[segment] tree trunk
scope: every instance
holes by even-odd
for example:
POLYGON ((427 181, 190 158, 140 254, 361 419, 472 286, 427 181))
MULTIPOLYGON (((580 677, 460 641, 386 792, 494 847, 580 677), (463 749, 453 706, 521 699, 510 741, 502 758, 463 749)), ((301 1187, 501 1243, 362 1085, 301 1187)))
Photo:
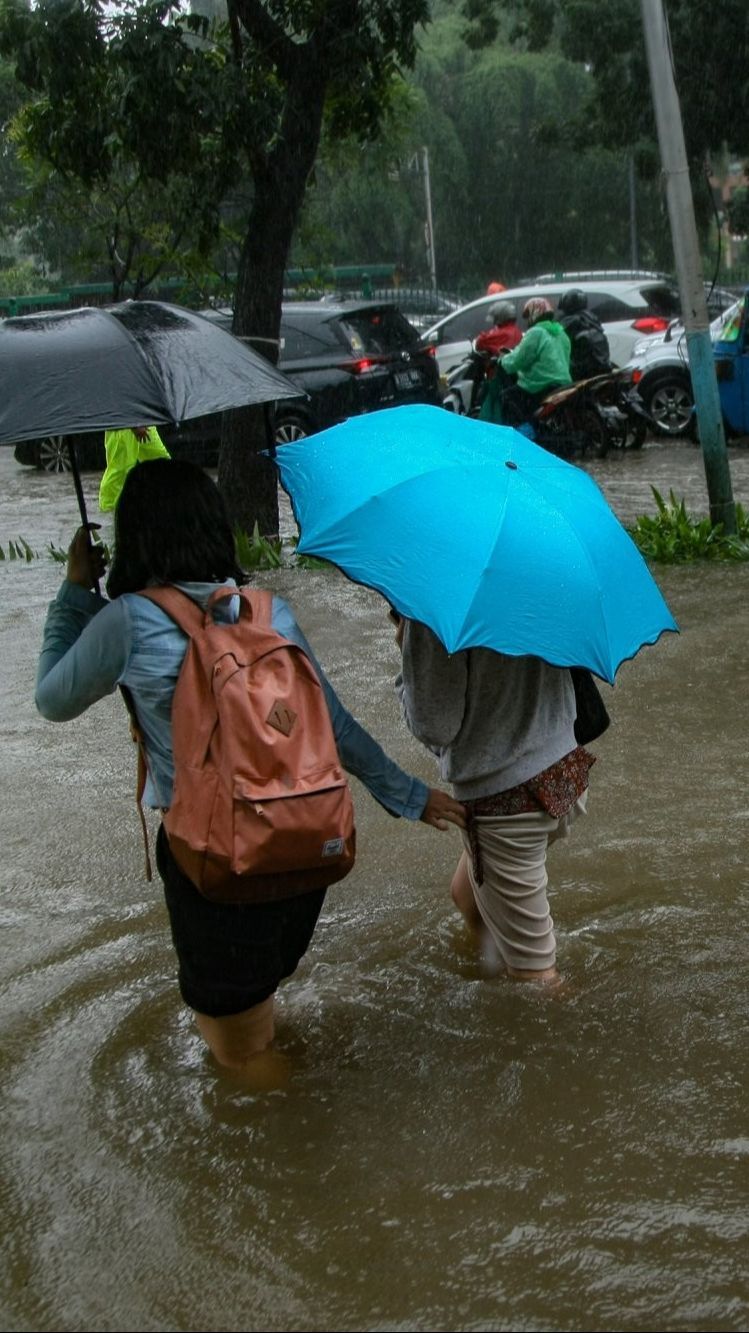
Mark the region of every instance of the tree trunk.
POLYGON ((261 535, 271 537, 278 536, 279 522, 276 469, 272 461, 262 455, 260 451, 269 448, 273 436, 268 434, 265 409, 263 405, 228 411, 223 415, 218 471, 218 486, 222 493, 232 527, 251 535, 256 521, 261 535))
MULTIPOLYGON (((297 78, 288 92, 281 136, 262 168, 254 167, 255 193, 238 267, 233 328, 236 335, 266 340, 253 343, 253 349, 277 363, 284 279, 290 247, 319 143, 325 96, 314 59, 307 62, 312 72, 297 78)), ((269 413, 262 408, 254 407, 227 412, 224 416, 217 482, 228 508, 232 525, 251 533, 257 520, 262 536, 278 535, 277 469, 271 460, 258 455, 273 442, 268 432, 269 413)))

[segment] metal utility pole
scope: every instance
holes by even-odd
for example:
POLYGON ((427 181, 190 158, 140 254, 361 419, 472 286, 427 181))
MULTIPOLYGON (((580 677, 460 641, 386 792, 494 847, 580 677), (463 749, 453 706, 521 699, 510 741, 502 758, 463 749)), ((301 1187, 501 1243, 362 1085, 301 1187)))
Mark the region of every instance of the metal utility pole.
POLYGON ((637 229, 636 188, 635 166, 634 157, 630 152, 628 156, 628 181, 629 215, 631 259, 631 267, 633 271, 637 271, 639 267, 639 253, 637 229))
POLYGON ((421 151, 422 157, 422 171, 424 180, 426 217, 425 228, 425 235, 426 249, 432 290, 436 295, 437 289, 436 264, 430 181, 428 148, 424 146, 421 151))
POLYGON ((662 0, 640 0, 650 79, 667 200, 695 402, 705 469, 711 519, 713 523, 723 523, 725 532, 731 534, 736 532, 736 519, 714 360, 679 100, 675 84, 670 41, 662 0))
POLYGON ((406 170, 423 179, 425 199, 425 212, 424 235, 427 263, 430 275, 430 283, 433 293, 437 293, 436 261, 429 167, 429 150, 424 146, 416 151, 409 160, 406 170))

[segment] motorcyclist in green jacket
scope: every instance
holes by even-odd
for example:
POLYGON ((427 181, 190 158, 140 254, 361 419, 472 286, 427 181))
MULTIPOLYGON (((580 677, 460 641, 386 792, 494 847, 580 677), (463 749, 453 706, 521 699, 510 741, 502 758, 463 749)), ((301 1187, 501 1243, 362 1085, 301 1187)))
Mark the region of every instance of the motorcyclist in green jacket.
POLYGON ((481 411, 481 417, 501 424, 516 425, 529 420, 544 397, 553 390, 571 385, 570 360, 570 340, 561 325, 554 319, 554 308, 546 298, 536 296, 527 302, 522 313, 528 327, 520 343, 514 350, 503 355, 481 411))

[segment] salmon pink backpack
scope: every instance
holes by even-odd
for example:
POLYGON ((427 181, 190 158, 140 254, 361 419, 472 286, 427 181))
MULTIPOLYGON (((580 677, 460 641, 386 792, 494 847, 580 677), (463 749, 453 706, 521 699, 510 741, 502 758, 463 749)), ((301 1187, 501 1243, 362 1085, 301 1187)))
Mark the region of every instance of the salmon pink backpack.
POLYGON ((217 589, 204 611, 177 587, 143 589, 140 594, 160 606, 190 638, 174 692, 171 717, 175 775, 172 803, 162 816, 171 851, 182 871, 205 897, 220 902, 266 902, 322 888, 345 877, 353 867, 355 852, 353 800, 340 760, 322 684, 310 659, 296 643, 280 635, 271 627, 272 593, 245 588, 217 589), (229 596, 239 596, 239 618, 233 623, 214 620, 213 606, 229 596))

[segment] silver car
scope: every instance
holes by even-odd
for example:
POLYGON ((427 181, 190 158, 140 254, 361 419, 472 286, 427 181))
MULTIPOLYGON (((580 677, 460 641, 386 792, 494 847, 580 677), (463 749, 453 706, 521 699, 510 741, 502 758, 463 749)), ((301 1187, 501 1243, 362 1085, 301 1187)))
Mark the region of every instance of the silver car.
POLYGON ((484 296, 436 322, 423 336, 423 344, 434 349, 441 376, 445 376, 453 366, 465 358, 478 334, 491 325, 490 309, 498 300, 511 302, 516 306, 517 319, 522 328, 522 309, 531 297, 545 297, 556 307, 560 296, 572 287, 581 289, 588 297, 588 307, 602 322, 608 339, 611 358, 615 365, 622 366, 629 361, 636 343, 646 337, 654 337, 665 332, 671 320, 679 314, 679 291, 667 278, 578 279, 568 274, 555 281, 535 280, 529 284, 507 289, 497 294, 484 296))
MULTIPOLYGON (((696 434, 694 400, 688 358, 688 351, 684 326, 675 319, 662 336, 642 340, 635 345, 629 364, 633 379, 645 408, 664 434, 675 436, 696 434)), ((710 332, 713 343, 719 339, 725 327, 736 314, 740 303, 735 301, 710 323, 710 332)))

